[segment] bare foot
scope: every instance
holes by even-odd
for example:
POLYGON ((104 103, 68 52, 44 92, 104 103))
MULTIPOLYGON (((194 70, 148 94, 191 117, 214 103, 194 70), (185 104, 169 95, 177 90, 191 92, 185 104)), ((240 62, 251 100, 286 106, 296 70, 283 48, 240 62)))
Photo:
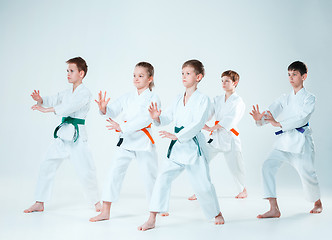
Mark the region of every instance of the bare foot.
POLYGON ((310 212, 311 213, 318 214, 316 213, 321 213, 323 209, 322 207, 322 203, 321 203, 320 199, 315 202, 314 207, 310 212))
POLYGON ((193 201, 193 200, 197 200, 197 198, 195 194, 193 195, 192 196, 188 198, 188 200, 193 201))
POLYGON ((221 225, 225 223, 223 222, 225 222, 223 217, 221 213, 221 211, 215 218, 215 224, 217 225, 221 225))
POLYGON ((257 218, 278 218, 282 215, 281 214, 278 208, 273 208, 271 209, 265 213, 263 214, 258 215, 257 218))
POLYGON ((139 232, 140 231, 144 231, 155 228, 155 225, 157 212, 150 212, 150 215, 148 221, 146 222, 142 225, 138 227, 139 232))
POLYGON ((24 210, 24 213, 39 212, 43 212, 44 210, 44 203, 42 202, 38 202, 34 203, 30 208, 24 210))
POLYGON ((100 202, 98 202, 95 204, 95 208, 96 212, 101 212, 102 206, 100 202))
POLYGON ((89 219, 90 222, 95 222, 99 221, 108 220, 110 219, 110 213, 106 212, 101 212, 100 214, 94 217, 89 219))
POLYGON ((241 192, 236 196, 235 197, 235 198, 240 199, 248 198, 246 197, 248 196, 247 191, 245 187, 242 192, 241 192))
POLYGON ((142 225, 138 227, 139 232, 140 231, 144 231, 155 228, 155 221, 151 221, 150 219, 142 225))
POLYGON ((169 213, 167 212, 163 212, 165 213, 160 213, 160 216, 165 217, 165 216, 169 216, 169 213))

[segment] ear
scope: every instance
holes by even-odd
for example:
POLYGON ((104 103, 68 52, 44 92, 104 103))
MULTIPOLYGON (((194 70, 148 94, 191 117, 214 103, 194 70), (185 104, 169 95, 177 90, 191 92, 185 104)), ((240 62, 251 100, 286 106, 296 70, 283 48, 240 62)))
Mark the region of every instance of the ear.
POLYGON ((153 76, 152 76, 150 77, 149 77, 148 81, 150 84, 153 80, 153 76))
POLYGON ((237 87, 239 81, 235 81, 234 84, 235 87, 237 87))
POLYGON ((80 77, 83 78, 85 73, 82 69, 79 73, 80 77))
POLYGON ((197 80, 195 81, 200 82, 202 80, 203 76, 202 74, 198 74, 197 76, 197 80))
POLYGON ((306 73, 302 75, 302 79, 303 81, 306 80, 307 76, 307 73, 306 73))

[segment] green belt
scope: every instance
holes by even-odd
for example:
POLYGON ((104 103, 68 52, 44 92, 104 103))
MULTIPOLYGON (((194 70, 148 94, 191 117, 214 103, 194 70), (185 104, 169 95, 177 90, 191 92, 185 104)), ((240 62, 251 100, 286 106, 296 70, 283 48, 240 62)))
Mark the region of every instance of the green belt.
POLYGON ((54 138, 58 138, 58 137, 57 133, 60 128, 65 124, 72 124, 75 128, 75 132, 73 138, 74 142, 76 142, 79 136, 79 131, 78 124, 83 125, 85 125, 85 119, 81 119, 69 117, 63 117, 62 119, 62 123, 58 126, 56 128, 54 132, 54 138))
MULTIPOLYGON (((173 147, 177 140, 172 140, 168 149, 167 158, 169 158, 171 154, 172 150, 173 147)), ((196 136, 191 139, 194 141, 198 148, 198 152, 201 157, 201 152, 200 148, 199 143, 196 136)), ((175 127, 174 129, 175 133, 177 133, 181 131, 184 127, 182 126, 180 127, 175 127)))

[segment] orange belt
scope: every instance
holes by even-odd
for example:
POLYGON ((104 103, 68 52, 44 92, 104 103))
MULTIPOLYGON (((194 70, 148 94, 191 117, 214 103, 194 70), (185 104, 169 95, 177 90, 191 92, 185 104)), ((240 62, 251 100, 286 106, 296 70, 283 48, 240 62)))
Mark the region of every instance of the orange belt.
MULTIPOLYGON (((147 129, 147 128, 151 128, 152 123, 151 125, 151 123, 146 127, 139 130, 143 131, 150 140, 153 145, 155 143, 151 135, 147 129)), ((117 130, 116 130, 116 132, 121 132, 117 130)), ((123 121, 126 122, 128 121, 123 121)))
MULTIPOLYGON (((239 135, 239 131, 238 133, 233 127, 232 129, 229 130, 235 135, 238 136, 239 135)), ((219 122, 220 121, 215 121, 215 125, 217 125, 219 122)), ((212 135, 213 130, 212 132, 211 130, 210 135, 212 135)))

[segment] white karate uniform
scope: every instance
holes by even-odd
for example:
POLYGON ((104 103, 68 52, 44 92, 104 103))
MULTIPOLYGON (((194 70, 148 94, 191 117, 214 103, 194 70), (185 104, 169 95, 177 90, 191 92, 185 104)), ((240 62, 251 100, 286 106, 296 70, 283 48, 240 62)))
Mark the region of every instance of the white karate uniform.
MULTIPOLYGON (((148 112, 148 108, 152 102, 156 102, 159 107, 160 105, 160 101, 158 96, 147 88, 146 90, 139 95, 136 91, 125 94, 107 107, 106 117, 115 118, 122 112, 122 121, 119 122, 121 130, 119 137, 123 139, 121 145, 117 148, 102 194, 102 200, 108 202, 114 202, 118 199, 125 174, 132 159, 136 159, 141 171, 142 176, 146 187, 146 195, 149 202, 151 196, 156 177, 158 165, 156 149, 149 138, 141 129, 147 127, 152 121, 148 112)), ((146 128, 150 134, 151 134, 151 128, 146 128)))
POLYGON ((175 143, 170 154, 170 158, 164 161, 163 167, 156 181, 150 204, 150 212, 168 212, 171 186, 172 181, 184 170, 186 170, 199 202, 207 218, 212 218, 218 215, 220 210, 218 201, 213 184, 211 183, 208 164, 206 158, 207 153, 205 137, 200 131, 208 119, 209 115, 210 102, 208 97, 196 90, 189 99, 184 107, 184 95, 178 96, 172 107, 161 113, 159 122, 153 121, 157 125, 166 125, 173 121, 176 127, 184 127, 181 131, 175 134, 178 140, 175 143), (192 138, 197 137, 201 152, 201 156, 199 153, 199 148, 192 138))
MULTIPOLYGON (((295 96, 294 91, 287 95, 285 94, 278 98, 269 108, 269 110, 275 119, 277 118, 281 125, 283 133, 276 136, 277 139, 274 145, 274 149, 270 153, 263 165, 263 170, 264 198, 276 198, 276 189, 275 176, 278 170, 281 166, 285 162, 293 166, 297 171, 301 179, 306 199, 312 202, 314 202, 320 199, 320 193, 318 181, 314 166, 314 159, 315 153, 313 140, 310 127, 308 126, 302 128, 306 131, 302 133, 295 129, 300 128, 308 123, 315 106, 315 96, 302 88, 295 96)), ((263 116, 262 120, 257 122, 257 125, 262 125, 266 123, 263 116)))
POLYGON ((212 132, 211 136, 212 142, 208 144, 208 147, 210 156, 210 160, 215 157, 219 153, 223 153, 228 166, 232 174, 239 192, 243 191, 245 184, 245 174, 244 163, 241 150, 241 142, 239 137, 229 130, 233 129, 238 132, 238 124, 242 118, 245 110, 245 105, 241 97, 234 92, 225 102, 225 94, 215 97, 213 100, 211 118, 214 115, 216 121, 223 127, 212 132))
MULTIPOLYGON (((54 183, 54 179, 57 169, 65 158, 70 158, 73 163, 83 187, 84 193, 89 202, 90 203, 94 204, 99 201, 97 180, 96 177, 96 172, 92 156, 87 143, 87 135, 85 125, 78 125, 79 129, 79 136, 76 142, 73 141, 73 138, 75 130, 74 126, 70 124, 65 124, 59 129, 58 134, 59 138, 54 139, 54 141, 47 151, 45 159, 42 162, 40 168, 40 172, 37 184, 35 196, 36 201, 44 202, 50 199, 54 183)), ((54 107, 56 115, 67 117, 69 116, 73 118, 85 119, 90 108, 91 96, 92 96, 89 90, 81 83, 73 92, 71 88, 61 92, 54 96, 47 97, 43 97, 43 106, 48 107, 54 107)))

